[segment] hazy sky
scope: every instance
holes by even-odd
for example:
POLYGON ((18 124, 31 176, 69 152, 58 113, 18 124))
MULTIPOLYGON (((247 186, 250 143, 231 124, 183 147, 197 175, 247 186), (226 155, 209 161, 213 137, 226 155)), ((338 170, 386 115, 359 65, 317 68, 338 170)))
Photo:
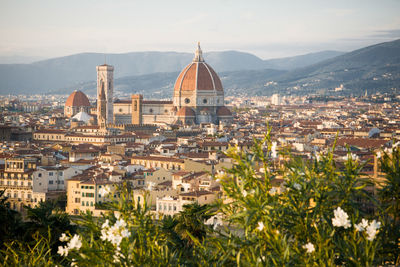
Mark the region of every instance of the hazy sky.
POLYGON ((193 52, 198 40, 202 43, 203 51, 238 50, 252 53, 264 59, 268 58, 288 56, 324 50, 335 50, 350 51, 367 45, 400 38, 400 0, 365 0, 355 1, 349 0, 339 1, 317 0, 313 1, 289 0, 258 1, 246 0, 206 0, 196 1, 184 0, 180 1, 168 0, 153 1, 149 0, 136 1, 100 0, 0 0, 0 56, 11 56, 16 55, 45 57, 62 56, 82 52, 95 52, 118 53, 134 51, 176 51, 193 52))

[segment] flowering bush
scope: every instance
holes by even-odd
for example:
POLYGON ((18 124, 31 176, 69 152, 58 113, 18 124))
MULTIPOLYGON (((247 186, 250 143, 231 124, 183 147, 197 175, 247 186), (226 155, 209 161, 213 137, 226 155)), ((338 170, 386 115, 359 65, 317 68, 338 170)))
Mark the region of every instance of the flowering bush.
MULTIPOLYGON (((282 151, 278 152, 276 146, 267 135, 263 141, 255 141, 252 151, 246 152, 231 147, 226 154, 236 162, 233 167, 217 174, 216 180, 220 181, 223 191, 223 198, 211 206, 189 205, 179 215, 159 217, 153 214, 145 201, 144 205, 139 205, 133 201, 133 194, 128 187, 119 188, 121 197, 104 204, 108 211, 99 218, 94 218, 90 213, 84 214, 74 221, 78 226, 77 234, 66 232, 59 236, 62 243, 54 257, 49 253, 40 255, 41 265, 68 265, 87 266, 91 265, 112 266, 182 266, 368 266, 397 263, 396 241, 399 236, 398 232, 392 232, 391 238, 387 229, 398 229, 396 209, 397 199, 382 198, 384 206, 365 189, 373 183, 361 173, 363 165, 349 154, 343 167, 338 167, 333 159, 333 153, 320 154, 312 161, 305 161, 282 151), (279 157, 285 163, 281 166, 271 159, 279 157), (392 216, 386 212, 393 211, 392 216)), ((390 157, 386 153, 379 159, 393 185, 397 180, 392 177, 400 177, 400 153, 396 149, 392 152, 399 155, 390 157)), ((6 262, 15 263, 15 256, 23 252, 10 245, 1 255, 6 262)), ((46 252, 45 240, 38 240, 37 248, 42 247, 46 252)), ((384 185, 381 191, 382 196, 391 195, 384 185)), ((101 195, 109 194, 109 190, 105 188, 101 195)))

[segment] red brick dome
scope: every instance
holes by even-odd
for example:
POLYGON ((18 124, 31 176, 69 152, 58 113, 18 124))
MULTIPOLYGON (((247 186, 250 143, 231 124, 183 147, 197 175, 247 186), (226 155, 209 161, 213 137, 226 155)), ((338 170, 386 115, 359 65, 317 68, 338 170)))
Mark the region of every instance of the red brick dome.
POLYGON ((194 111, 192 111, 194 110, 188 107, 183 107, 177 112, 177 116, 180 117, 194 117, 196 116, 194 111))
POLYGON ((82 92, 78 90, 75 90, 68 98, 65 104, 65 106, 76 107, 90 107, 90 103, 86 95, 82 92))
POLYGON ((186 66, 179 75, 175 83, 174 91, 194 91, 198 90, 215 91, 223 91, 222 83, 220 79, 216 73, 204 60, 202 56, 202 52, 199 46, 196 52, 193 62, 186 66))
POLYGON ((217 112, 217 116, 232 116, 232 114, 230 110, 226 107, 224 106, 222 106, 218 108, 217 112))

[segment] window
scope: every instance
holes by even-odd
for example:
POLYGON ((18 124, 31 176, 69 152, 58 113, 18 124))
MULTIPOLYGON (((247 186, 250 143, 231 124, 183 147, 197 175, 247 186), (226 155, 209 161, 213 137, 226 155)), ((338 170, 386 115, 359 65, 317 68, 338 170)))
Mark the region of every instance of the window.
POLYGON ((53 172, 49 172, 49 176, 53 176, 53 172))
POLYGON ((83 200, 82 202, 82 206, 85 206, 85 202, 83 200))
POLYGON ((153 109, 151 107, 149 110, 150 113, 153 113, 153 109))
POLYGON ((184 102, 187 104, 189 104, 190 103, 190 99, 189 98, 185 98, 184 102))
POLYGON ((90 202, 90 206, 93 206, 93 202, 90 202))
POLYGON ((206 104, 207 103, 207 99, 203 99, 203 104, 206 104))
POLYGON ((53 184, 53 180, 49 180, 49 184, 53 184))

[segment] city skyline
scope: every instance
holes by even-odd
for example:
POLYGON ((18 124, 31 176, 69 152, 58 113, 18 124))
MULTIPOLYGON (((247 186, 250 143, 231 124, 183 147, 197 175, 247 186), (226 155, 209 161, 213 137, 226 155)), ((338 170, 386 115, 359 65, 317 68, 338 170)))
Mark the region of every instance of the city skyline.
POLYGON ((398 1, 375 2, 371 1, 337 1, 333 3, 314 1, 305 1, 300 3, 286 2, 254 1, 247 3, 236 1, 228 1, 193 3, 188 4, 180 1, 156 1, 150 4, 132 1, 114 1, 110 3, 103 1, 69 1, 64 3, 49 1, 32 2, 28 1, 4 1, 0 19, 2 26, 0 32, 3 37, 0 43, 0 57, 15 56, 45 58, 63 56, 83 52, 120 53, 135 51, 168 51, 191 52, 195 43, 200 40, 206 51, 237 50, 252 53, 263 59, 290 56, 325 50, 349 51, 369 45, 400 38, 400 20, 397 15, 400 5, 398 1))

